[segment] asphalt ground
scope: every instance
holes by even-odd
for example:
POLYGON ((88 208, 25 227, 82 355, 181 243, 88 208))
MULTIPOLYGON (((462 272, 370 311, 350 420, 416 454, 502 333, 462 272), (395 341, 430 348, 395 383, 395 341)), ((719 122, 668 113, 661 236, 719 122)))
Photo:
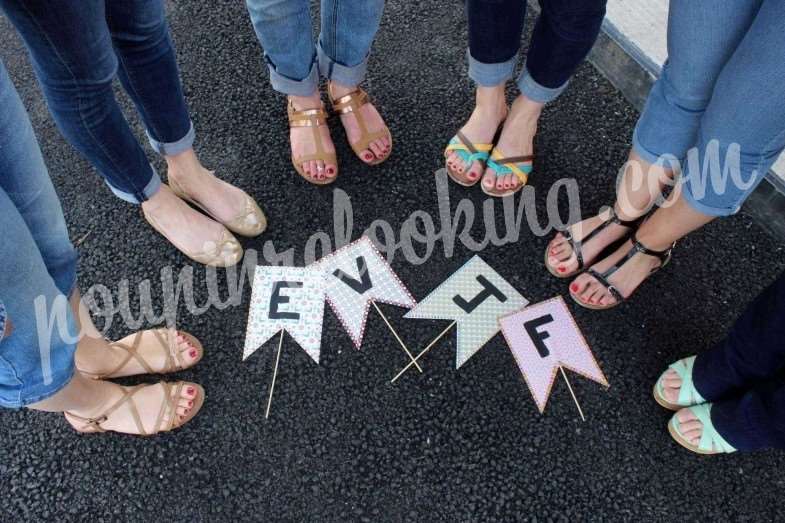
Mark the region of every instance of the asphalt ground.
MULTIPOLYGON (((372 315, 362 351, 355 350, 332 311, 326 310, 321 364, 317 366, 289 339, 285 342, 271 418, 263 419, 275 348, 272 341, 245 362, 241 361, 249 288, 240 305, 191 317, 181 308, 179 326, 197 335, 208 349, 202 363, 180 376, 204 384, 209 396, 201 414, 183 430, 151 438, 76 435, 60 416, 26 411, 0 411, 0 519, 4 521, 56 519, 326 521, 689 520, 782 521, 785 456, 775 451, 709 458, 692 455, 673 442, 666 432, 667 415, 651 398, 652 384, 669 362, 707 348, 718 339, 748 302, 784 268, 783 248, 743 214, 711 224, 680 243, 671 266, 645 284, 630 303, 607 313, 590 312, 570 305, 611 384, 610 390, 573 375, 571 382, 588 418, 581 422, 564 383, 559 379, 544 415, 540 415, 500 335, 458 371, 454 370, 455 337, 449 337, 424 359, 425 375, 410 374, 392 386, 388 380, 407 360, 378 317, 372 315)), ((259 48, 242 2, 181 0, 169 5, 171 24, 203 162, 256 197, 270 216, 270 231, 244 245, 261 252, 266 241, 278 252, 294 247, 296 264, 311 233, 332 230, 333 189, 307 185, 290 168, 284 100, 269 88, 259 48)), ((372 170, 353 157, 337 122, 332 122, 342 168, 338 187, 351 196, 356 237, 376 219, 387 219, 396 229, 418 208, 438 218, 434 171, 441 166, 442 147, 472 109, 472 87, 465 74, 466 23, 455 1, 435 0, 425 3, 389 1, 372 56, 367 84, 396 138, 392 160, 372 170)), ((142 221, 138 209, 113 197, 92 169, 60 136, 47 112, 21 44, 5 20, 0 20, 0 51, 31 114, 74 239, 81 239, 80 286, 102 284, 115 291, 124 279, 130 283, 132 301, 138 297, 137 285, 148 278, 160 296, 160 270, 168 265, 178 270, 190 263, 142 221)), ((612 201, 614 175, 626 155, 637 113, 589 64, 585 64, 564 96, 547 109, 541 123, 539 158, 531 181, 541 208, 548 188, 559 178, 574 177, 580 185, 582 210, 587 214, 612 201)), ((547 240, 524 229, 517 243, 483 249, 481 255, 534 303, 567 292, 567 284, 551 278, 541 263, 547 240)), ((440 244, 426 263, 414 266, 398 255, 392 266, 419 300, 472 256, 459 242, 449 258, 440 244)), ((402 309, 383 307, 410 347, 423 347, 446 323, 403 319, 402 309)), ((480 212, 484 194, 451 185, 452 205, 467 197, 480 212)), ((140 138, 144 135, 127 98, 119 95, 140 138)), ((117 322, 109 334, 118 338, 129 332, 117 322)), ((194 265, 195 281, 204 282, 205 268, 194 265)), ((205 290, 197 283, 196 302, 205 300, 205 290)))

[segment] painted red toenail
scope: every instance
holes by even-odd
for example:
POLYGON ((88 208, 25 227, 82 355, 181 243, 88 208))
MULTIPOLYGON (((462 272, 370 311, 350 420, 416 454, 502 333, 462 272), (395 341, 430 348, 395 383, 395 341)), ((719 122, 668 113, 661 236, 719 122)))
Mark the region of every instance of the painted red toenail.
POLYGON ((197 354, 196 350, 191 350, 189 353, 189 355, 193 358, 194 358, 198 355, 197 354))
POLYGON ((557 268, 558 272, 562 273, 566 271, 567 270, 563 267, 559 267, 557 268))
POLYGON ((188 389, 188 393, 190 394, 194 394, 195 393, 195 389, 193 387, 189 387, 188 389))
POLYGON ((577 284, 573 283, 570 287, 570 288, 573 292, 577 292, 579 290, 579 286, 577 284))

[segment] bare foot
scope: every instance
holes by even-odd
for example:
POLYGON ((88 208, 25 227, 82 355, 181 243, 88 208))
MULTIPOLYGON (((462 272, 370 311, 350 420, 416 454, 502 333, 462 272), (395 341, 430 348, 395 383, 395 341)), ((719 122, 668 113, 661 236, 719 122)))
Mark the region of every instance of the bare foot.
MULTIPOLYGON (((503 154, 507 157, 527 156, 534 153, 534 145, 533 141, 536 134, 538 121, 544 105, 530 100, 523 95, 519 95, 513 103, 496 147, 503 154)), ((513 174, 498 176, 495 170, 489 166, 485 171, 482 182, 486 189, 497 193, 501 193, 516 189, 522 182, 513 174)))
MULTIPOLYGON (((386 136, 372 141, 368 148, 360 152, 359 156, 365 163, 371 163, 383 159, 389 155, 392 145, 386 136)), ((374 133, 385 129, 385 122, 375 107, 372 103, 366 103, 359 108, 359 112, 364 120, 368 133, 374 133)), ((363 132, 358 123, 357 116, 350 112, 339 115, 350 144, 354 144, 363 138, 363 132)), ((331 82, 328 88, 331 98, 336 100, 356 90, 356 86, 352 87, 345 86, 336 82, 331 82)))
POLYGON ((229 224, 241 218, 242 231, 237 231, 238 233, 254 235, 260 234, 266 226, 266 218, 251 197, 240 189, 216 177, 213 172, 206 169, 200 163, 193 150, 189 150, 175 156, 166 156, 169 181, 177 185, 179 190, 203 207, 206 211, 220 223, 229 224), (248 199, 252 202, 252 208, 249 213, 248 199))
MULTIPOLYGON (((139 362, 140 357, 155 374, 163 371, 170 363, 167 328, 144 331, 130 335, 115 343, 99 338, 82 337, 76 352, 76 367, 86 375, 113 378, 144 374, 150 372, 139 362), (117 346, 136 347, 138 357, 129 357, 129 351, 117 346)), ((176 331, 173 349, 180 355, 174 362, 190 368, 201 356, 201 350, 188 335, 176 331)))
MULTIPOLYGON (((505 98, 504 85, 492 87, 478 87, 476 93, 476 103, 475 108, 465 125, 461 129, 461 133, 465 135, 467 139, 476 144, 485 143, 491 144, 500 124, 506 118, 508 111, 505 98)), ((482 174, 483 164, 479 161, 475 161, 468 165, 461 158, 457 152, 451 150, 446 159, 446 164, 457 177, 466 183, 472 183, 478 180, 482 174)))
POLYGON ((163 234, 179 249, 189 256, 194 253, 210 252, 216 250, 217 246, 221 245, 222 251, 216 255, 227 261, 236 263, 242 255, 242 249, 224 226, 192 208, 185 202, 175 195, 167 185, 163 184, 160 190, 148 200, 142 203, 142 207, 149 220, 151 217, 163 234), (223 240, 227 235, 234 241, 224 245, 223 240))
MULTIPOLYGON (((315 127, 290 127, 290 139, 292 154, 295 158, 314 154, 318 152, 314 137, 314 132, 320 133, 324 150, 328 152, 336 152, 327 125, 322 125, 315 127)), ((309 160, 300 165, 304 172, 313 179, 322 181, 335 178, 338 172, 337 164, 326 163, 322 160, 309 160)), ((295 96, 288 96, 294 107, 298 111, 323 108, 323 104, 318 90, 313 95, 305 97, 295 96)))
POLYGON ((102 402, 94 408, 77 411, 72 410, 66 413, 66 418, 73 427, 81 431, 91 431, 92 427, 69 413, 88 419, 95 419, 104 430, 130 434, 141 434, 132 407, 136 407, 138 418, 145 433, 150 434, 177 426, 196 413, 192 410, 199 407, 196 400, 200 392, 198 386, 192 383, 186 383, 181 387, 177 396, 172 398, 171 404, 174 408, 168 408, 167 390, 172 394, 177 393, 177 387, 171 383, 168 389, 161 383, 142 387, 116 409, 104 418, 98 418, 122 398, 124 393, 132 389, 132 387, 125 387, 108 382, 103 382, 103 391, 102 402))

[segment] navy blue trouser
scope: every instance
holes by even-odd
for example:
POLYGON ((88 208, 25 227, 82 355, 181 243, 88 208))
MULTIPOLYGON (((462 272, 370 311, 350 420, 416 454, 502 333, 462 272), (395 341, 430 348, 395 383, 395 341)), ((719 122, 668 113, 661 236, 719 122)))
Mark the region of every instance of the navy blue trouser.
POLYGON ((743 314, 737 320, 726 337, 710 350, 698 355, 694 364, 693 375, 695 385, 699 393, 708 401, 713 402, 712 421, 720 434, 738 450, 753 450, 771 447, 785 449, 785 350, 785 272, 779 278, 751 303, 743 314))

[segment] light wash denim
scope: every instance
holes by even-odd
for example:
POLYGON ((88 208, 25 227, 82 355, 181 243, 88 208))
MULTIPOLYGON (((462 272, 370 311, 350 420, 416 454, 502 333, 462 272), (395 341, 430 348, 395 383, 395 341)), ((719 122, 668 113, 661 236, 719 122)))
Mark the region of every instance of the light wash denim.
POLYGON ((778 0, 719 0, 708 2, 689 0, 671 0, 668 25, 668 59, 650 94, 633 136, 633 150, 649 163, 668 165, 668 157, 679 160, 683 166, 684 198, 699 212, 713 217, 734 214, 765 175, 785 146, 785 99, 782 94, 785 83, 785 2, 778 0), (726 155, 738 146, 740 152, 736 176, 722 170, 734 167, 734 161, 726 161, 726 155), (711 158, 719 159, 712 170, 711 158))
POLYGON ((306 96, 313 94, 318 88, 320 76, 350 87, 358 85, 365 78, 368 58, 373 40, 378 29, 384 6, 384 0, 321 0, 321 30, 318 41, 314 44, 309 0, 246 0, 247 7, 269 68, 271 84, 276 91, 289 95, 306 96))
POLYGON ((173 46, 166 20, 163 0, 87 0, 48 2, 21 0, 0 0, 0 5, 21 35, 31 56, 35 71, 55 121, 66 139, 90 161, 118 197, 132 203, 140 203, 148 199, 160 189, 161 181, 127 122, 115 98, 112 85, 116 75, 139 112, 152 148, 161 154, 174 155, 191 148, 195 135, 183 94, 173 46))
POLYGON ((60 203, 51 182, 28 117, 3 64, 0 61, 0 229, 3 233, 0 254, 0 299, 3 303, 6 317, 13 325, 13 331, 0 341, 0 407, 17 408, 46 399, 68 384, 74 372, 75 344, 70 343, 70 337, 76 334, 74 320, 66 297, 72 293, 76 283, 77 254, 69 238, 60 203), (39 336, 35 299, 44 300, 47 317, 57 307, 67 320, 68 332, 61 333, 56 327, 51 335, 39 336))

